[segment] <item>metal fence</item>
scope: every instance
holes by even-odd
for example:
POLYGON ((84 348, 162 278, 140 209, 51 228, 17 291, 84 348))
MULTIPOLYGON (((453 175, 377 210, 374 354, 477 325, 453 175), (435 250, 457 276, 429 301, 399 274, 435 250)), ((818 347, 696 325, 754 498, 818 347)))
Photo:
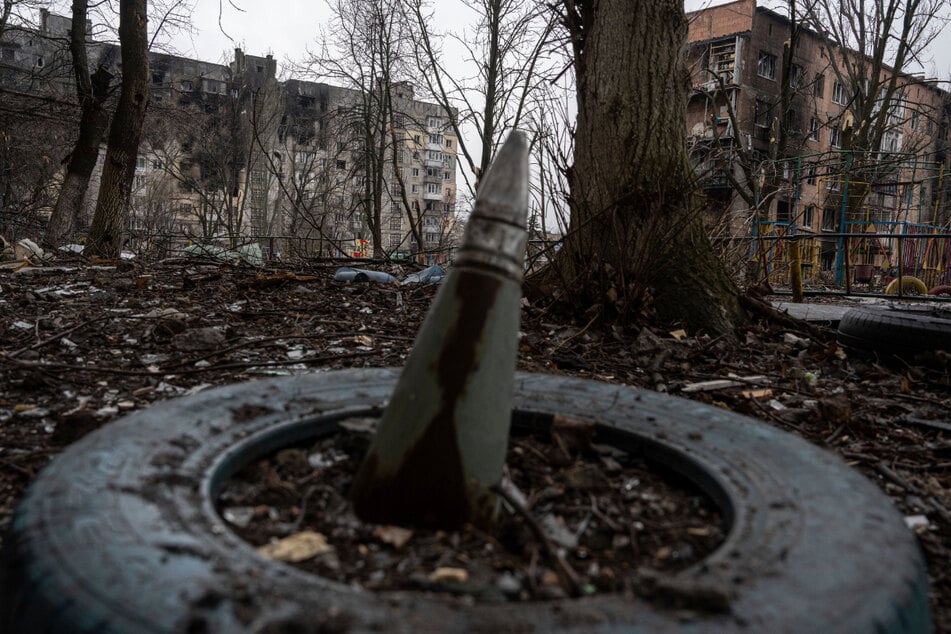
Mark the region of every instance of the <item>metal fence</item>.
POLYGON ((801 276, 805 291, 882 295, 926 295, 944 297, 951 295, 951 232, 930 227, 896 223, 895 231, 880 232, 854 231, 807 234, 783 231, 773 227, 754 236, 721 238, 714 239, 720 248, 721 255, 747 283, 754 284, 766 281, 776 289, 789 288, 796 268, 801 276), (745 268, 742 272, 735 270, 739 262, 745 268))

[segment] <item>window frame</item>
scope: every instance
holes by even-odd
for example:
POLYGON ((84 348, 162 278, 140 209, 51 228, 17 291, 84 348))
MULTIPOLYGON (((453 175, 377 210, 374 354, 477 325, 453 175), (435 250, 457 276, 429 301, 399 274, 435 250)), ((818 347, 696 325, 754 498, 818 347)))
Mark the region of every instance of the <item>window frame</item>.
POLYGON ((777 56, 764 50, 760 50, 757 63, 757 76, 774 81, 776 77, 777 56))

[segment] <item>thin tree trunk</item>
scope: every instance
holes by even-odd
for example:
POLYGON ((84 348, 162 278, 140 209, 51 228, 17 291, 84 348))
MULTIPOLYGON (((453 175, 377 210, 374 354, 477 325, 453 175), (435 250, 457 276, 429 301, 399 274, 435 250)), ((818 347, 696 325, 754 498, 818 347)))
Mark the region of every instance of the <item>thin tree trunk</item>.
POLYGON ((743 318, 737 289, 714 254, 703 228, 684 142, 687 73, 683 56, 687 24, 681 0, 602 0, 580 4, 565 0, 575 57, 578 115, 574 164, 569 173, 571 221, 564 245, 556 259, 568 296, 585 308, 598 307, 605 317, 633 318, 649 310, 662 321, 683 323, 695 329, 724 333, 743 318))
POLYGON ((142 127, 149 96, 147 18, 147 0, 120 0, 120 19, 119 34, 123 67, 121 92, 110 130, 108 146, 98 201, 90 232, 86 253, 103 257, 117 258, 121 250, 142 127))
POLYGON ((73 229, 84 199, 99 153, 99 148, 106 131, 109 117, 105 104, 110 93, 111 73, 101 66, 90 77, 85 39, 88 0, 74 0, 72 7, 72 28, 70 48, 76 84, 77 96, 81 109, 79 135, 67 165, 65 177, 51 215, 43 241, 45 245, 54 248, 61 245, 73 229))

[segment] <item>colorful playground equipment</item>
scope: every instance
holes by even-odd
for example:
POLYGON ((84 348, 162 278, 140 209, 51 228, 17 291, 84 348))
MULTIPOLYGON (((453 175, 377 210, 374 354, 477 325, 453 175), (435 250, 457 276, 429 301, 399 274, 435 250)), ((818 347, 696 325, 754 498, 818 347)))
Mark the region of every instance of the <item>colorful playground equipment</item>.
POLYGON ((900 153, 885 154, 875 169, 853 170, 853 158, 850 152, 831 152, 782 161, 783 184, 773 197, 775 204, 763 205, 759 220, 753 222, 749 253, 749 269, 775 286, 788 286, 790 278, 790 245, 798 244, 798 264, 805 285, 860 290, 890 294, 914 294, 951 295, 951 231, 949 214, 940 207, 946 185, 943 164, 923 162, 913 155, 900 153))

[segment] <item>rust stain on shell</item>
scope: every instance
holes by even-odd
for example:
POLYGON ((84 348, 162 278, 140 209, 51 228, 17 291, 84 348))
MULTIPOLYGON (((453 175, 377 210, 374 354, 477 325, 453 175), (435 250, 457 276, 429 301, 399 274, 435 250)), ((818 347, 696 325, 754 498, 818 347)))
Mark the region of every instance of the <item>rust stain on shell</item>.
MULTIPOLYGON (((415 445, 404 455, 402 463, 392 478, 386 478, 383 486, 367 487, 368 483, 380 481, 378 457, 372 453, 353 484, 365 493, 354 503, 357 514, 366 521, 393 522, 408 525, 436 526, 447 529, 460 527, 468 521, 480 518, 470 518, 469 488, 465 479, 460 450, 457 443, 456 406, 465 393, 471 377, 477 369, 486 326, 503 282, 496 277, 460 269, 457 296, 459 304, 458 318, 446 333, 443 347, 434 362, 434 371, 440 382, 441 392, 440 407, 415 445)), ((479 512, 484 515, 491 506, 486 500, 478 500, 479 512)))

